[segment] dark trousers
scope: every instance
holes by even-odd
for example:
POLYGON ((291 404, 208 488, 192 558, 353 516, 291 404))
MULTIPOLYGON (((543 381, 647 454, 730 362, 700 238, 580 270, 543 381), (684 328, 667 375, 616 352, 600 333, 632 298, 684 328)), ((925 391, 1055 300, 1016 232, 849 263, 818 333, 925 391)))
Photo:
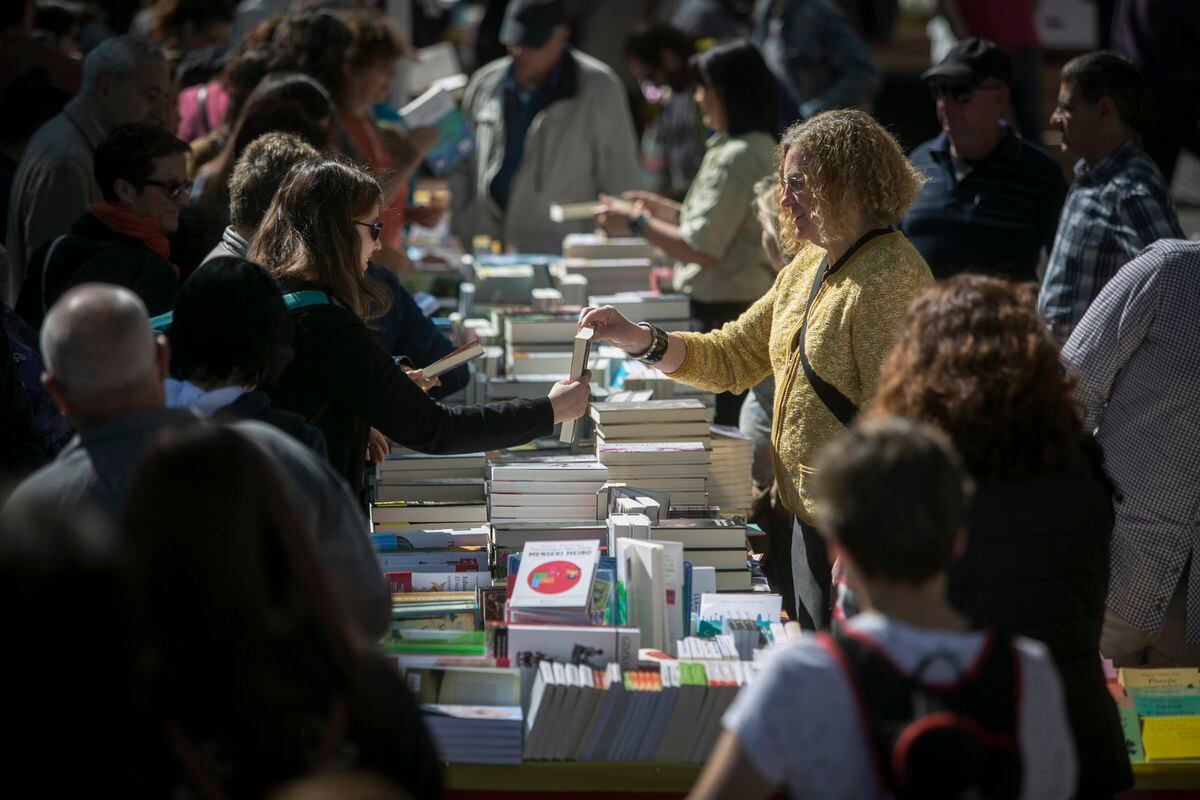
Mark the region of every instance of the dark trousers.
POLYGON ((791 547, 791 578, 795 609, 794 619, 806 630, 828 630, 830 621, 831 567, 824 540, 817 529, 796 519, 793 525, 791 547))
MULTIPOLYGON (((749 302, 707 303, 691 300, 692 317, 701 323, 703 333, 722 327, 725 323, 735 320, 753 303, 749 302)), ((741 406, 745 397, 745 392, 736 394, 728 392, 716 394, 716 400, 714 420, 715 424, 738 427, 741 406)))

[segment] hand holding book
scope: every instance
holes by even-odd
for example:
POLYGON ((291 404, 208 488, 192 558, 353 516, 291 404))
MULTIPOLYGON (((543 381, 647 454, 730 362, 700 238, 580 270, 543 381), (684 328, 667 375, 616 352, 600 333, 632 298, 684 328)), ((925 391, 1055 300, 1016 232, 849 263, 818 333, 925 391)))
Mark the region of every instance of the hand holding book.
POLYGON ((589 306, 582 309, 578 325, 580 329, 591 326, 595 331, 593 341, 608 342, 630 353, 642 353, 653 344, 653 334, 645 328, 632 322, 611 306, 594 307, 589 306))

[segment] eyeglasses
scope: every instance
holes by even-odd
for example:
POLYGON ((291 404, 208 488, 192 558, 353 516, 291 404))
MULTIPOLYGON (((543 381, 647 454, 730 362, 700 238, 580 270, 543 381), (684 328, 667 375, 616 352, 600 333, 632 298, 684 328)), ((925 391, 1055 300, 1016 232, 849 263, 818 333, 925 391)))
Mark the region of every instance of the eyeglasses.
POLYGON ((180 201, 190 197, 193 187, 193 182, 189 181, 176 182, 170 181, 147 180, 142 182, 142 186, 154 186, 164 189, 173 200, 180 201))
POLYGON ((992 91, 1001 87, 994 85, 972 86, 968 84, 963 84, 939 82, 932 82, 927 85, 931 95, 935 101, 943 97, 959 105, 964 105, 969 102, 976 91, 992 91))
POLYGON ((354 224, 369 228, 372 241, 378 241, 383 230, 383 226, 381 222, 369 222, 355 221, 354 224))
POLYGON ((806 184, 803 177, 795 175, 789 176, 781 177, 779 183, 784 192, 789 192, 793 195, 798 195, 804 193, 806 189, 806 184))

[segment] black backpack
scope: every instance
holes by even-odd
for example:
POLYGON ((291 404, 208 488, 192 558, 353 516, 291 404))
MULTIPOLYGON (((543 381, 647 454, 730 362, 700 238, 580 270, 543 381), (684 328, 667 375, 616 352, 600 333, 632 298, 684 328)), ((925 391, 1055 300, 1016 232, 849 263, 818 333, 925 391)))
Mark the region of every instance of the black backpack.
POLYGON ((950 654, 933 653, 921 661, 911 676, 904 673, 865 635, 852 631, 832 637, 821 635, 826 648, 840 663, 852 686, 873 746, 875 773, 881 792, 902 800, 934 800, 954 798, 995 800, 1018 797, 1022 782, 1022 763, 1016 737, 1020 687, 1019 656, 1011 641, 988 630, 982 650, 968 672, 949 684, 921 680, 930 665, 943 660, 959 666, 950 654))

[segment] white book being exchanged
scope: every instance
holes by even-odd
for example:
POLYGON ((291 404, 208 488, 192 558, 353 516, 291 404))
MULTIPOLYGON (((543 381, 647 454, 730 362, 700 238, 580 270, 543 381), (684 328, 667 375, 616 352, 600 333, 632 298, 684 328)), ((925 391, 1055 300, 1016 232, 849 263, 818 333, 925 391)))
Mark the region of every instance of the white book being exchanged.
POLYGON ((423 368, 423 373, 426 378, 438 376, 484 354, 485 348, 481 341, 475 340, 452 351, 442 358, 423 368))
POLYGON ((599 204, 598 200, 573 203, 551 204, 549 214, 551 221, 557 223, 587 221, 593 219, 593 212, 599 204))
MULTIPOLYGON (((587 367, 592 339, 595 332, 594 328, 586 327, 578 330, 575 334, 568 378, 572 382, 579 380, 587 367)), ((570 443, 575 439, 576 419, 563 421, 559 438, 561 442, 570 443)))
POLYGON ((529 542, 523 549, 519 569, 512 596, 508 604, 511 608, 556 609, 571 609, 586 610, 591 602, 593 580, 599 557, 599 540, 594 540, 529 542))

